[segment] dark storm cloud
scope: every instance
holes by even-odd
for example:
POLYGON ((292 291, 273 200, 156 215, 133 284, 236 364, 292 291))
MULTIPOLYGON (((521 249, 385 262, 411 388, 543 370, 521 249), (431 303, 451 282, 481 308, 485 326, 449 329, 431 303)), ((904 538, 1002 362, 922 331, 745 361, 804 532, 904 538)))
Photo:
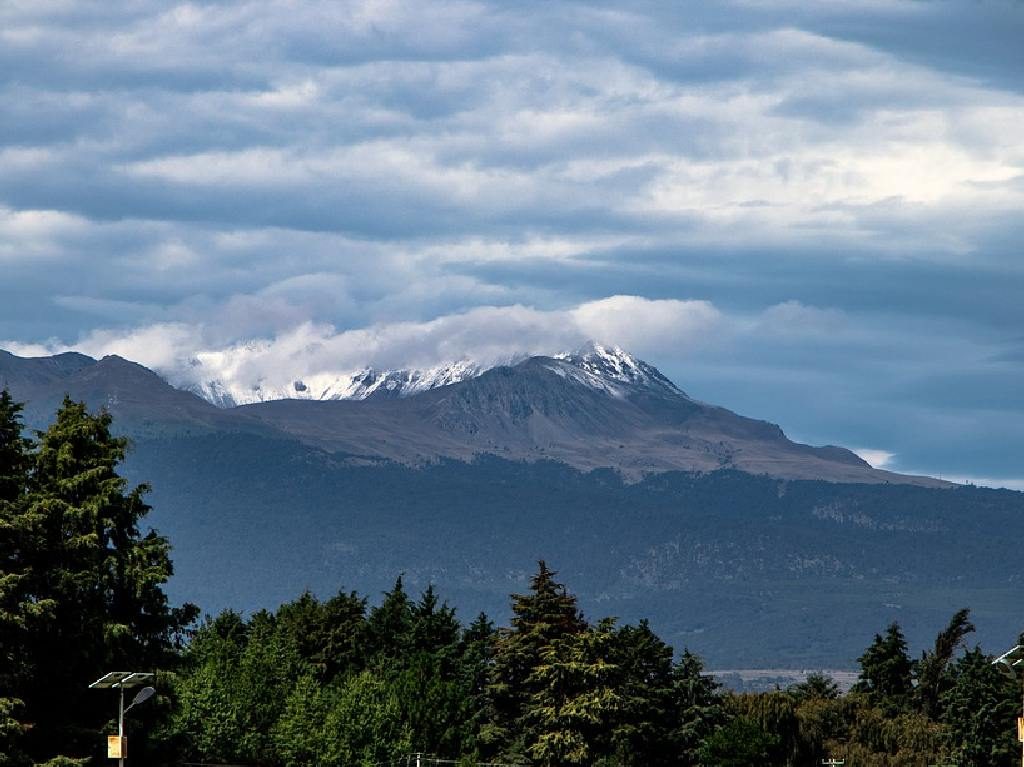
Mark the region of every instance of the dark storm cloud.
POLYGON ((553 348, 587 334, 608 334, 635 346, 696 395, 783 423, 796 437, 894 453, 893 466, 963 476, 1020 477, 1008 457, 1023 448, 1020 397, 1024 222, 1023 5, 1007 1, 829 0, 733 0, 705 3, 332 1, 167 3, 15 2, 0 8, 0 339, 25 352, 76 346, 134 356, 174 376, 194 353, 249 371, 240 342, 263 338, 263 366, 306 364, 315 373, 372 348, 377 360, 428 364, 446 355, 553 348), (330 356, 301 357, 305 348, 333 349, 330 356))

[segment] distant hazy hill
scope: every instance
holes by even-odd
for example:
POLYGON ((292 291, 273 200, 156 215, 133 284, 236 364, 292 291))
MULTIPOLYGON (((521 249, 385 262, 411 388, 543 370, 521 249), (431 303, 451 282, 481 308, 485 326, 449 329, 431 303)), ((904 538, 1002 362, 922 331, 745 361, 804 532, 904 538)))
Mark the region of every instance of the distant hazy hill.
POLYGON ((901 620, 912 642, 925 642, 961 605, 974 608, 979 640, 993 647, 1013 641, 1024 624, 1018 589, 1024 573, 1018 545, 1024 531, 1024 493, 955 487, 933 480, 880 473, 843 448, 802 446, 789 441, 778 427, 693 400, 651 367, 621 352, 594 349, 578 355, 532 358, 482 371, 450 384, 413 392, 336 401, 275 401, 226 409, 168 385, 155 373, 114 356, 97 361, 76 354, 30 360, 0 353, 0 382, 28 404, 28 421, 42 427, 65 393, 111 410, 137 444, 126 469, 134 480, 154 483, 152 523, 172 538, 177 569, 171 593, 209 608, 270 606, 309 587, 324 595, 344 586, 375 596, 402 571, 413 589, 434 581, 467 618, 482 608, 504 621, 508 592, 523 590, 538 557, 555 565, 591 615, 647 616, 678 647, 689 646, 715 665, 733 667, 848 666, 889 619, 901 620))

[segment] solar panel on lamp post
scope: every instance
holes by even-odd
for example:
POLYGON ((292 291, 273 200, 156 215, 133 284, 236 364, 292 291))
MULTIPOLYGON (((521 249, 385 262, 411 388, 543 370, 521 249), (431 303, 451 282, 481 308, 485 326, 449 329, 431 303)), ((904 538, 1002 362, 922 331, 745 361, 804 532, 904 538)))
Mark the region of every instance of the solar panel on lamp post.
MULTIPOLYGON (((1015 681, 1020 675, 1024 686, 1024 649, 1024 645, 1018 644, 994 660, 993 664, 1013 675, 1015 681)), ((1022 766, 1024 766, 1024 715, 1017 722, 1017 733, 1022 745, 1022 766)), ((1022 691, 1022 714, 1024 714, 1024 691, 1022 691)))
POLYGON ((119 762, 119 767, 123 767, 126 753, 126 739, 124 733, 124 714, 133 707, 149 699, 156 692, 153 687, 147 686, 138 692, 126 709, 124 705, 124 690, 138 687, 153 679, 154 674, 149 672, 110 672, 88 686, 92 689, 118 689, 119 693, 118 720, 118 734, 116 740, 116 749, 108 736, 108 758, 117 758, 119 762))

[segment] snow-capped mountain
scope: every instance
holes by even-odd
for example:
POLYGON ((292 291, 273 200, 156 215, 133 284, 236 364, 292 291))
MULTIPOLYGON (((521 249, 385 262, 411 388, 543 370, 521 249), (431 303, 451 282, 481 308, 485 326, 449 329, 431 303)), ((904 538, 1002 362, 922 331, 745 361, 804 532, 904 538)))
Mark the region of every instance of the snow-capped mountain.
POLYGON ((555 373, 575 380, 591 388, 619 397, 638 390, 646 390, 668 395, 686 396, 678 387, 653 366, 633 356, 617 346, 607 347, 592 342, 585 347, 572 353, 561 353, 554 356, 550 368, 555 373))
POLYGON ((263 381, 247 384, 221 381, 216 379, 185 387, 214 405, 223 408, 287 399, 312 400, 362 400, 372 398, 392 398, 405 397, 435 388, 451 384, 477 376, 487 368, 466 360, 462 360, 422 370, 377 370, 368 367, 353 372, 337 374, 319 374, 294 379, 286 385, 269 384, 263 381))
MULTIPOLYGON (((250 383, 228 382, 216 379, 185 387, 214 405, 223 408, 280 400, 358 400, 386 398, 403 398, 477 377, 490 369, 523 361, 525 356, 520 355, 497 362, 481 363, 463 359, 424 369, 377 370, 369 367, 352 372, 298 377, 283 385, 259 381, 250 383)), ((575 351, 561 353, 545 359, 549 369, 561 376, 617 398, 643 388, 665 394, 686 396, 655 368, 618 347, 606 347, 593 342, 575 351)))

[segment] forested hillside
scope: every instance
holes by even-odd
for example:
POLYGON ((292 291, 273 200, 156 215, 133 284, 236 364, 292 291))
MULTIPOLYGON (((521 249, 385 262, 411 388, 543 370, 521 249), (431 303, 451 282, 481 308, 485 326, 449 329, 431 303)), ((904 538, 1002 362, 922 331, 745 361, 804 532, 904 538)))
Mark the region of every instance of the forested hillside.
POLYGON ((850 668, 875 628, 898 619, 913 644, 924 644, 958 604, 972 604, 981 641, 994 644, 1017 632, 1023 619, 1017 585, 1024 572, 1017 542, 1024 533, 1024 493, 967 487, 950 489, 782 480, 727 470, 705 474, 667 472, 632 483, 611 470, 583 472, 555 462, 519 462, 484 456, 472 462, 443 461, 418 468, 322 452, 292 441, 235 433, 136 441, 124 470, 135 482, 152 481, 153 522, 176 543, 176 574, 168 589, 178 599, 196 601, 208 610, 272 608, 307 588, 326 595, 343 586, 373 595, 389 588, 398 572, 415 592, 433 583, 467 615, 485 611, 499 621, 509 620, 507 593, 526 589, 534 561, 547 558, 576 590, 585 611, 635 621, 645 617, 671 644, 694 646, 717 668, 850 668))

